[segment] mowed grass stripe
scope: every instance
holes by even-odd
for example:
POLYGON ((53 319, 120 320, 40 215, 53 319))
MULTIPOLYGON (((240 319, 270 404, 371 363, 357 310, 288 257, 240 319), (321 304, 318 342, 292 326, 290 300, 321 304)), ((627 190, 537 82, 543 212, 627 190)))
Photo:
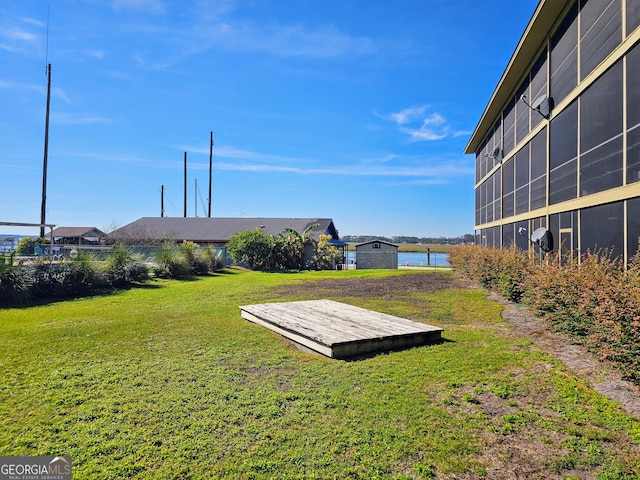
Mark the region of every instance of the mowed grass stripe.
POLYGON ((495 471, 510 472, 518 462, 504 450, 504 444, 518 444, 540 452, 526 460, 541 478, 563 478, 563 472, 597 472, 615 479, 638 472, 637 423, 522 339, 511 336, 500 318, 500 307, 486 300, 483 291, 452 289, 425 293, 391 293, 383 299, 341 295, 336 300, 446 328, 443 343, 346 362, 303 353, 272 332, 240 318, 239 304, 289 300, 292 296, 280 296, 284 285, 296 286, 301 297, 308 282, 366 278, 392 281, 414 273, 385 271, 310 272, 297 274, 271 274, 234 270, 230 273, 188 281, 153 281, 148 286, 108 295, 32 307, 0 310, 0 365, 5 373, 0 384, 0 455, 71 455, 77 478, 450 478, 457 475, 497 478, 495 471))

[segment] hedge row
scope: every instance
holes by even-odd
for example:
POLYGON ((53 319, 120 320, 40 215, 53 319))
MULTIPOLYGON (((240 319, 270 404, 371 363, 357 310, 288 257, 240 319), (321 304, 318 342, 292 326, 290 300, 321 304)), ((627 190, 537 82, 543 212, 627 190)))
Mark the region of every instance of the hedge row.
POLYGON ((552 330, 566 333, 579 343, 584 345, 601 359, 617 366, 626 378, 640 385, 640 265, 636 258, 626 270, 621 263, 611 260, 606 253, 588 253, 579 259, 566 259, 562 264, 554 257, 548 256, 542 260, 537 253, 512 249, 497 249, 473 246, 460 246, 453 249, 448 258, 457 271, 512 301, 525 303, 539 316, 547 320, 552 330))
POLYGON ((201 275, 224 268, 224 260, 211 248, 202 248, 191 242, 177 244, 166 242, 160 249, 151 263, 144 261, 141 256, 130 251, 122 245, 115 246, 111 254, 104 260, 99 260, 96 256, 81 250, 73 256, 60 261, 51 262, 46 256, 27 263, 17 262, 12 255, 0 255, 0 305, 12 305, 24 303, 31 299, 44 298, 67 298, 107 289, 122 288, 147 281, 151 275, 164 278, 178 278, 193 275, 201 275))

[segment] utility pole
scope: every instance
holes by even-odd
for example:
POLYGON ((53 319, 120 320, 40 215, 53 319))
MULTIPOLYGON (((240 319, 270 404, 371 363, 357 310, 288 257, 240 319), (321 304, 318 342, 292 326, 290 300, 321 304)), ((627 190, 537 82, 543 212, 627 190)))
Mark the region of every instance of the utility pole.
POLYGON ((164 205, 164 185, 162 185, 161 188, 161 218, 164 217, 165 210, 164 205))
POLYGON ((48 168, 48 141, 49 125, 50 103, 51 81, 51 64, 47 64, 47 76, 48 78, 47 87, 46 110, 45 125, 44 150, 43 167, 43 172, 42 191, 40 236, 41 238, 45 237, 46 209, 47 170, 48 168))
POLYGON ((213 148, 214 144, 213 133, 211 130, 210 135, 210 144, 209 167, 209 180, 208 203, 208 217, 211 217, 212 193, 212 168, 213 148))
POLYGON ((185 150, 184 155, 184 216, 186 219, 187 215, 187 153, 185 150))

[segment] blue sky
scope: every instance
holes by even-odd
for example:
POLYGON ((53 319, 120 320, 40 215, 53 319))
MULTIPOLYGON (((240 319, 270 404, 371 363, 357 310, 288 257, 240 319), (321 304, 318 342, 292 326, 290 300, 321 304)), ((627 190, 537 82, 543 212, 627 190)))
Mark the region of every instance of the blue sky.
MULTIPOLYGON (((3 0, 0 5, 0 221, 40 223, 47 76, 46 63, 53 65, 47 189, 47 222, 63 226, 93 226, 108 230, 144 216, 160 216, 161 185, 165 186, 165 216, 183 216, 183 156, 188 152, 188 216, 206 216, 209 170, 209 134, 214 131, 212 217, 331 217, 341 235, 455 236, 473 232, 474 158, 462 152, 538 2, 532 0, 194 0, 3 0)), ((1 227, 0 232, 37 234, 37 230, 1 227)))

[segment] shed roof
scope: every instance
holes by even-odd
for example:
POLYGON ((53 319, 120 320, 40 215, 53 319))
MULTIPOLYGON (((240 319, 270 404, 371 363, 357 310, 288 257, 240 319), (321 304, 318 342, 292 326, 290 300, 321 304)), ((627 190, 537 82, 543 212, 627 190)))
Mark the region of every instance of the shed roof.
POLYGON ((382 240, 372 240, 362 243, 356 244, 356 248, 373 243, 382 243, 386 245, 392 246, 397 248, 400 246, 399 245, 389 242, 382 240))
POLYGON ((108 235, 115 238, 122 237, 153 239, 166 239, 180 241, 184 240, 199 243, 225 243, 235 234, 243 231, 260 229, 267 235, 277 235, 287 229, 292 229, 301 234, 308 228, 317 224, 317 228, 312 229, 309 233, 315 241, 319 240, 319 234, 330 234, 334 239, 333 243, 341 243, 333 222, 331 218, 277 218, 243 217, 143 217, 114 231, 108 235))

